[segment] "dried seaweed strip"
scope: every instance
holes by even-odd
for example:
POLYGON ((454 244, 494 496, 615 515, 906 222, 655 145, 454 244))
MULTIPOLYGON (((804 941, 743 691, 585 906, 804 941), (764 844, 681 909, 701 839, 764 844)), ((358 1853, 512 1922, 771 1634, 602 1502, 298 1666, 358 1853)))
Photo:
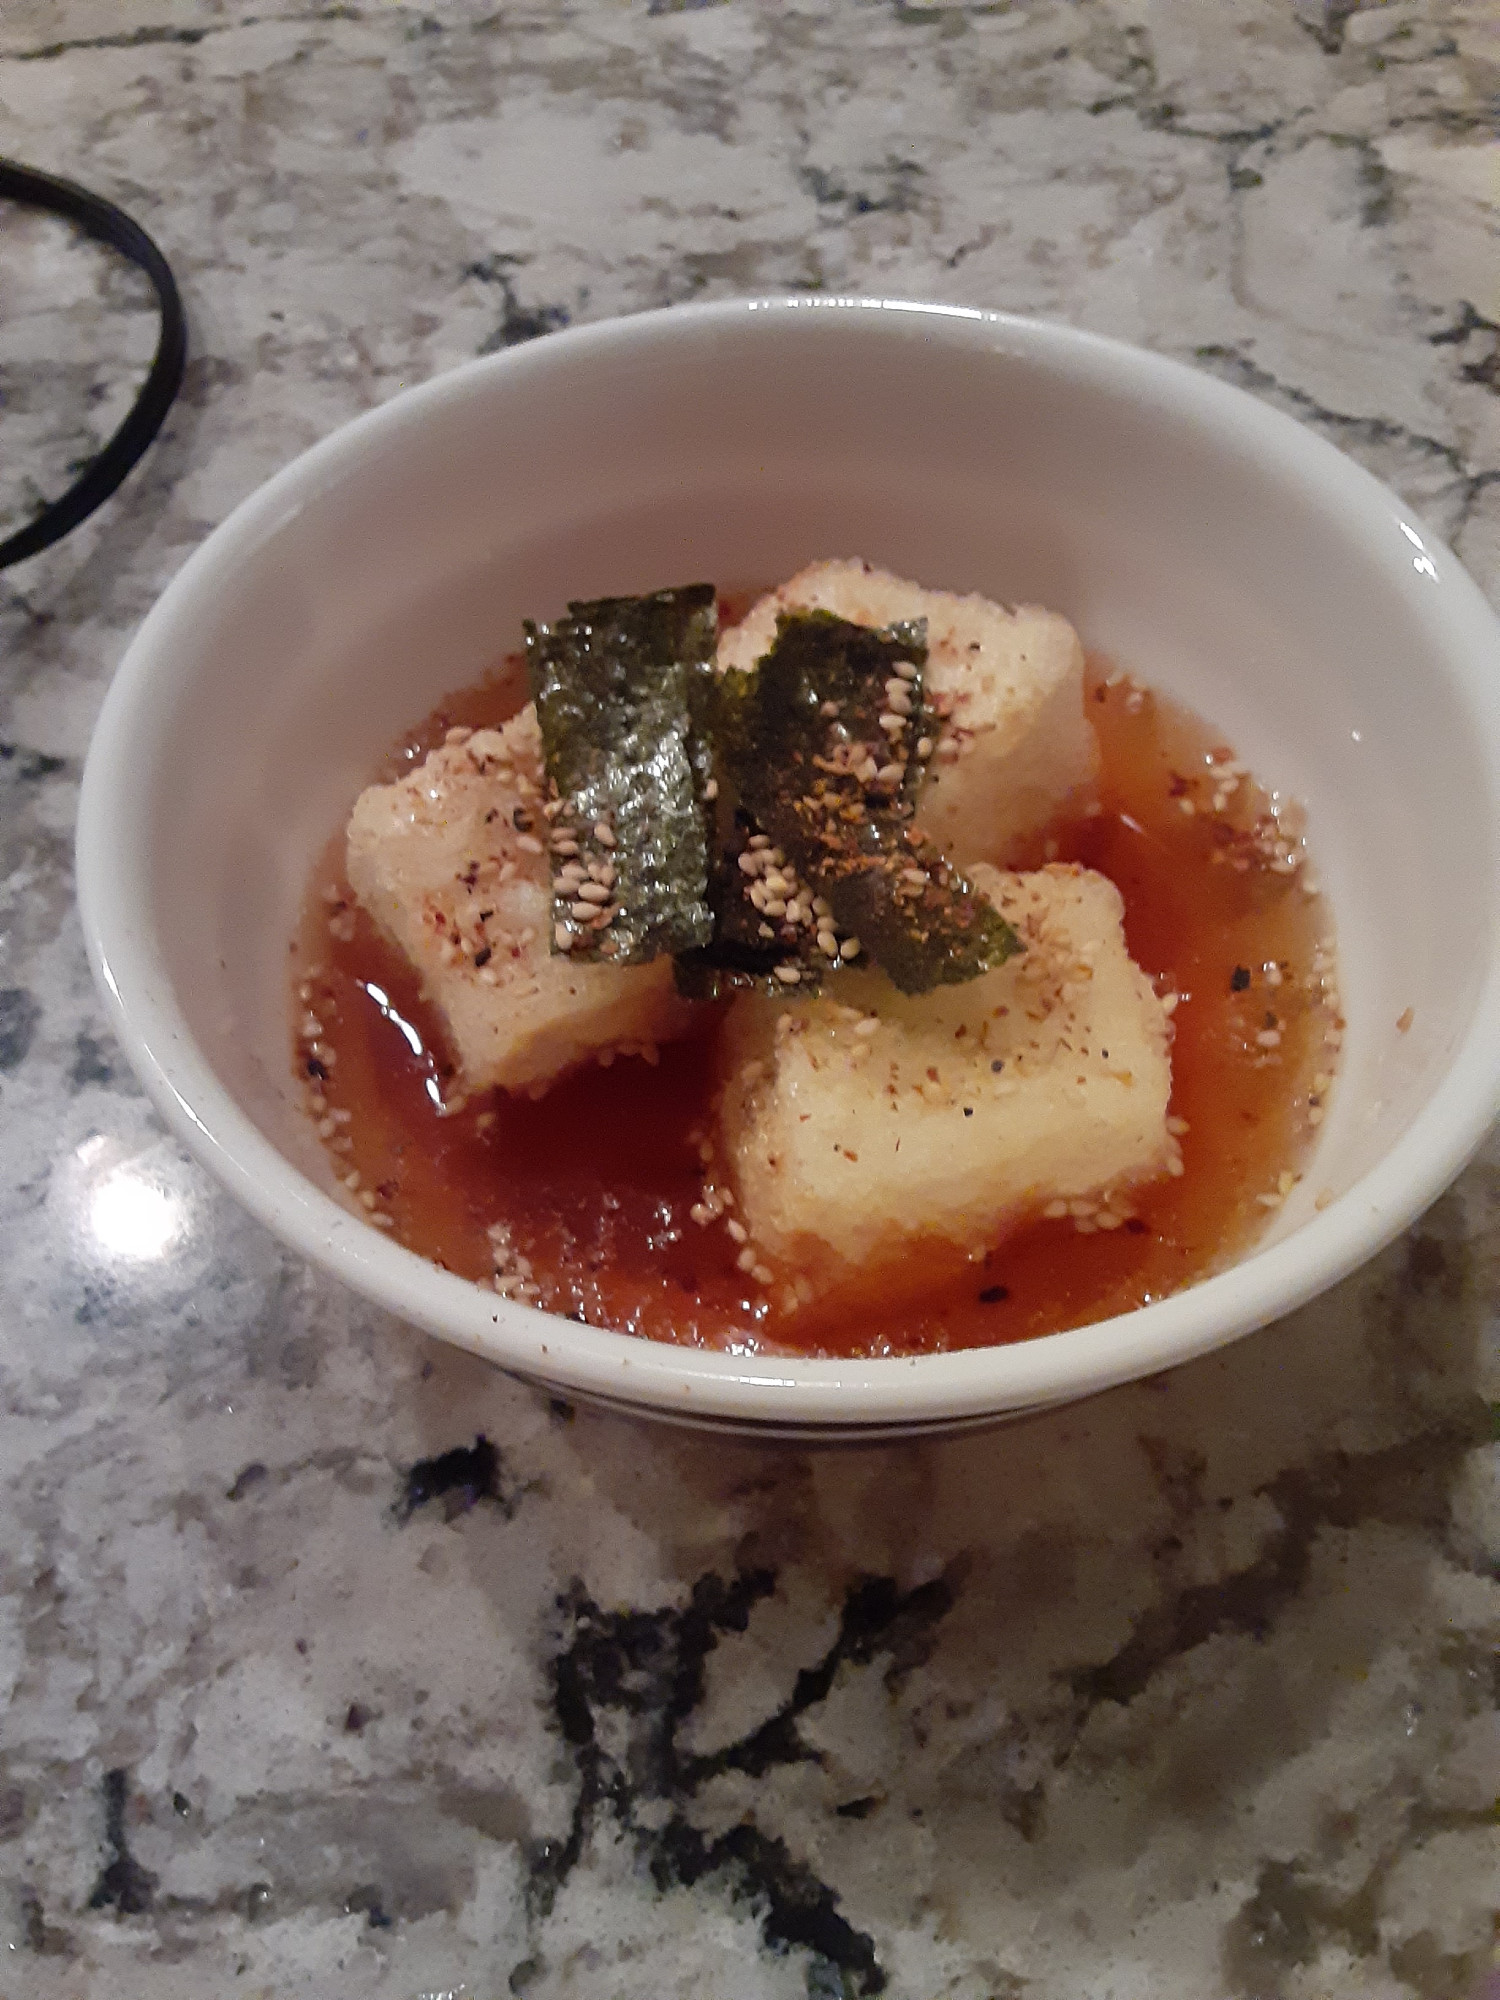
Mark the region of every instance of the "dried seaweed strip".
POLYGON ((1009 925, 909 823, 934 733, 922 692, 926 633, 908 626, 878 633, 823 612, 782 614, 775 643, 753 670, 724 676, 717 725, 721 759, 736 770, 740 809, 754 818, 826 900, 839 927, 908 994, 965 981, 996 967, 1022 947, 1009 925))
POLYGON ((711 757, 706 733, 693 725, 707 710, 717 634, 716 601, 712 585, 696 585, 643 596, 571 603, 565 619, 525 626, 528 670, 553 798, 548 808, 553 877, 553 947, 576 958, 630 965, 705 946, 714 934, 714 916, 708 900, 711 757))

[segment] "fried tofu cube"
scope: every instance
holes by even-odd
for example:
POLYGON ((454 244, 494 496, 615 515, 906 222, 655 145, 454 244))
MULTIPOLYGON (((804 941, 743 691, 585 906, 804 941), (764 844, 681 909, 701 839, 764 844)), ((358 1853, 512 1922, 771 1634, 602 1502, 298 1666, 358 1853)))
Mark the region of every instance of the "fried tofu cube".
POLYGON ((1003 867, 1015 860, 1023 843, 1087 793, 1097 773, 1099 750, 1084 707, 1084 654, 1076 632, 1064 617, 1033 606, 1003 607, 979 596, 929 590, 857 560, 816 562, 758 601, 742 623, 723 632, 717 653, 719 667, 749 668, 771 647, 779 613, 796 609, 823 609, 857 624, 879 627, 903 620, 926 619, 928 637, 927 694, 945 722, 917 807, 916 822, 960 868, 980 861, 1003 867))
POLYGON ((629 968, 576 962, 552 951, 552 906, 540 736, 531 704, 498 730, 456 731, 415 771, 395 783, 370 787, 357 800, 347 829, 347 870, 356 897, 419 973, 425 994, 443 1011, 466 1092, 494 1086, 537 1093, 558 1076, 601 1051, 649 1045, 685 1032, 694 1011, 676 995, 671 959, 629 968))
POLYGON ((1020 934, 1026 949, 991 974, 913 998, 902 995, 878 972, 840 974, 819 997, 785 1003, 752 995, 736 1001, 726 1025, 726 1080, 719 1113, 718 1154, 754 1253, 825 1290, 851 1269, 899 1263, 918 1239, 940 1238, 972 1255, 1059 1202, 1088 1199, 1117 1227, 1133 1185, 1180 1168, 1179 1150, 1166 1125, 1171 1084, 1169 1014, 1125 946, 1120 893, 1106 877, 1075 866, 1055 865, 1034 873, 1004 875, 980 866, 973 879, 1020 934))

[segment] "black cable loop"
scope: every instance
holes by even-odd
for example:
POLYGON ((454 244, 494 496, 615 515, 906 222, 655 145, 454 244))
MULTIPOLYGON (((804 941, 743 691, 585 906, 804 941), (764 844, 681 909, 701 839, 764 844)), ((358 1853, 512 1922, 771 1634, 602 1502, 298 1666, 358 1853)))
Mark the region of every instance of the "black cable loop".
POLYGON ((182 384, 187 346, 185 317, 177 287, 166 258, 149 234, 118 206, 76 184, 0 157, 0 197, 52 212, 76 224, 87 235, 119 251, 147 274, 156 294, 162 321, 154 359, 137 399, 118 429, 75 481, 60 497, 0 544, 0 570, 50 547, 84 520, 115 492, 154 439, 182 384))

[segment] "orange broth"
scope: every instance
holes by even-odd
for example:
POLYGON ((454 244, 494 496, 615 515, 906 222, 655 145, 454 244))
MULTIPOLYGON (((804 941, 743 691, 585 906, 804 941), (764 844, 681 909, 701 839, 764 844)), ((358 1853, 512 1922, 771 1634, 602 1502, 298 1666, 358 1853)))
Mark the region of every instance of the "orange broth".
MULTIPOLYGON (((1061 858, 1101 870, 1123 894, 1128 949, 1163 994, 1176 994, 1172 1107, 1185 1171, 1133 1191, 1126 1225, 1101 1231, 1080 1215, 1030 1223, 975 1260, 938 1241, 913 1247, 906 1291, 881 1278, 791 1315, 741 1272, 727 1231, 689 1220, 702 1189, 701 1137, 713 1126, 717 1010, 694 1038, 570 1075, 537 1101, 492 1090, 443 1116, 454 1073, 437 1011, 421 998, 415 973, 351 899, 336 842, 315 885, 292 960, 296 1020, 318 1023, 317 1040, 298 1039, 296 1059, 313 1115, 352 1197, 408 1247, 481 1284, 492 1281, 496 1224, 529 1262, 545 1309, 650 1338, 715 1348, 864 1356, 898 1355, 1016 1341, 1098 1320, 1175 1292, 1240 1254, 1298 1180, 1324 1106, 1341 1039, 1328 912, 1308 879, 1296 833, 1203 722, 1095 661, 1087 697, 1103 760, 1095 810, 1053 827, 1020 865, 1061 858)), ((523 699, 513 664, 491 681, 447 701, 394 750, 382 778, 409 771, 452 726, 498 726, 523 699)))

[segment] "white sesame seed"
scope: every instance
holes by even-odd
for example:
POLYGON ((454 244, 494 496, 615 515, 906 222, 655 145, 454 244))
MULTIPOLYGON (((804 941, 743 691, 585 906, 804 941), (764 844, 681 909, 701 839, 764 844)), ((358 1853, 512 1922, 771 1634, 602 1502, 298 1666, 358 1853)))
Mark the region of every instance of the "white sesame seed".
POLYGON ((796 966, 780 964, 775 967, 775 975, 778 980, 789 986, 798 985, 801 980, 801 972, 796 966))
POLYGON ((744 1272, 748 1273, 753 1270, 757 1261, 755 1253, 753 1249, 746 1248, 740 1252, 736 1260, 737 1268, 744 1272))
POLYGON ((878 718, 878 726, 890 736, 899 734, 905 729, 905 719, 901 716, 889 711, 881 713, 878 718))
POLYGON ((557 922, 554 927, 554 940, 559 950, 566 951, 571 949, 573 941, 573 935, 568 925, 563 922, 557 922))
POLYGON ((719 787, 717 779, 710 778, 705 784, 703 794, 706 801, 713 802, 719 796, 719 787))
POLYGON ((915 749, 915 755, 920 760, 925 760, 931 757, 935 746, 933 740, 927 736, 923 736, 918 739, 915 749))
POLYGON ((861 949, 860 941, 856 938, 848 938, 841 943, 840 950, 840 957, 846 961, 855 959, 859 954, 861 949))
POLYGON ((759 905, 768 916, 779 918, 784 916, 788 907, 786 901, 782 897, 772 896, 767 898, 759 905))
POLYGON ((901 763, 893 762, 879 767, 874 774, 876 781, 885 784, 898 784, 903 777, 905 768, 901 763))
POLYGON ((606 848, 613 848, 616 844, 616 836, 608 821, 601 819, 595 822, 593 828, 594 837, 606 848))
POLYGON ((520 851, 530 854, 540 856, 544 851, 542 842, 529 832, 517 835, 516 845, 520 851))
POLYGON ((773 1274, 769 1267, 761 1263, 755 1263, 751 1268, 751 1274, 758 1283, 765 1285, 772 1283, 773 1274))
POLYGON ((1273 1049, 1280 1046, 1282 1038, 1280 1030, 1274 1029, 1265 1029, 1256 1034, 1255 1041, 1258 1046, 1265 1049, 1273 1049))
POLYGON ((911 683, 916 680, 918 671, 915 665, 909 661, 903 660, 894 663, 893 672, 903 680, 911 683))
POLYGON ((854 1028, 855 1035, 863 1040, 874 1036, 878 1031, 880 1024, 877 1017, 869 1016, 860 1020, 854 1028))
POLYGON ((579 899, 587 904, 602 905, 610 901, 610 890, 598 881, 585 881, 580 884, 577 892, 579 899))
POLYGON ((748 1241, 748 1231, 742 1223, 732 1218, 726 1222, 726 1229, 731 1238, 738 1244, 742 1245, 748 1241))
POLYGON ((839 954, 839 943, 835 935, 829 931, 819 931, 816 941, 819 950, 826 956, 830 958, 837 958, 839 954))

